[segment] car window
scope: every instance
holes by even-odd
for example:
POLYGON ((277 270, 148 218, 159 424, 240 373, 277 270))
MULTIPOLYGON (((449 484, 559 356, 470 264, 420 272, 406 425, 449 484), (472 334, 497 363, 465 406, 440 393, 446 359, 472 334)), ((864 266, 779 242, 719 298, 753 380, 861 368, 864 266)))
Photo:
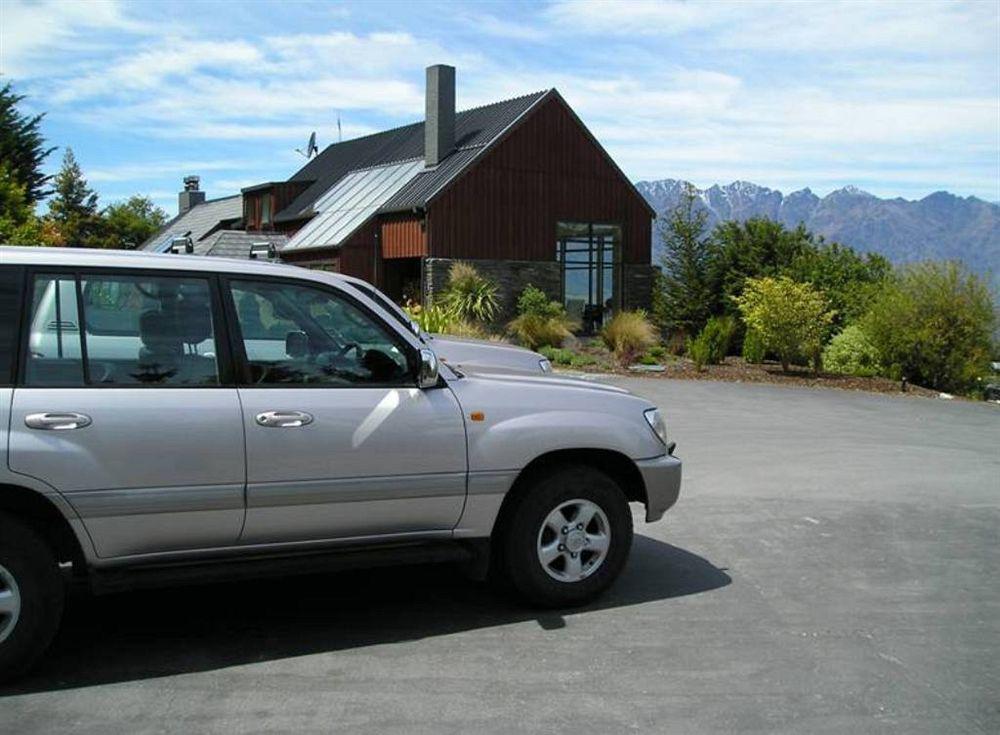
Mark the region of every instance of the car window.
POLYGON ((387 385, 412 384, 413 379, 403 343, 377 319, 348 300, 323 289, 274 282, 232 281, 231 291, 250 372, 250 381, 255 384, 311 384, 336 386, 387 385))
POLYGON ((76 282, 73 276, 38 274, 33 279, 32 310, 29 333, 25 380, 26 385, 65 386, 78 386, 83 384, 83 370, 76 287, 76 282))
POLYGON ((38 276, 35 281, 27 376, 30 385, 78 385, 84 382, 94 385, 206 386, 220 384, 209 284, 205 279, 161 276, 87 275, 78 282, 70 276, 38 276), (82 335, 77 304, 83 303, 82 335))
POLYGON ((4 315, 0 320, 0 386, 7 386, 12 384, 13 378, 13 368, 17 351, 17 332, 21 314, 20 299, 22 272, 17 268, 0 268, 0 315, 4 315))

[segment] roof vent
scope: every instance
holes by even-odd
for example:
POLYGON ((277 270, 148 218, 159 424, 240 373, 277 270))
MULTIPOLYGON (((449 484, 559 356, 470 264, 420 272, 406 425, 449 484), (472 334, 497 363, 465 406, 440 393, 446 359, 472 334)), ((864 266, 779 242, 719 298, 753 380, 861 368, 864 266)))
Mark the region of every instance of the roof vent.
POLYGON ((206 200, 206 196, 205 192, 200 191, 200 177, 196 175, 189 175, 184 177, 183 182, 184 189, 179 193, 178 200, 178 214, 183 215, 192 208, 202 203, 206 200))
POLYGON ((436 166, 451 153, 455 145, 455 68, 447 65, 435 65, 426 68, 426 109, 424 159, 427 167, 436 166))

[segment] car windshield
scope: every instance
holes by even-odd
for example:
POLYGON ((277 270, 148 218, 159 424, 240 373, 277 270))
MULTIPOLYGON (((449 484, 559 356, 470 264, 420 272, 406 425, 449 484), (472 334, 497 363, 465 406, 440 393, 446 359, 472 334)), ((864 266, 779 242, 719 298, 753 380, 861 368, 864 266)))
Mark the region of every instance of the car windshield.
MULTIPOLYGON (((401 324, 409 331, 414 332, 413 323, 402 309, 395 304, 381 292, 368 284, 352 281, 348 284, 374 301, 379 306, 401 324)), ((416 334, 421 340, 426 343, 423 335, 418 332, 416 334)))

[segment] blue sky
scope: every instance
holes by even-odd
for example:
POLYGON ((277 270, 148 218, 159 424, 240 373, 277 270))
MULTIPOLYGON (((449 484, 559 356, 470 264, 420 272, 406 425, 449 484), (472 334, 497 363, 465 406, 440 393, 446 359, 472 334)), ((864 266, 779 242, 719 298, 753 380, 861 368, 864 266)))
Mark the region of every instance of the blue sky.
POLYGON ((0 0, 0 73, 30 97, 30 108, 48 113, 43 129, 51 144, 72 147, 103 203, 142 192, 173 214, 182 176, 198 173, 210 197, 233 193, 244 185, 286 178, 304 162, 294 151, 316 129, 321 147, 336 140, 339 113, 345 139, 418 120, 423 113, 423 68, 434 62, 457 66, 459 109, 556 86, 632 179, 683 178, 702 186, 745 179, 787 192, 807 186, 820 194, 851 184, 880 195, 918 198, 939 189, 1000 201, 1000 4, 994 0, 966 2, 658 2, 647 0, 612 2, 305 2, 120 2, 97 0, 0 0))

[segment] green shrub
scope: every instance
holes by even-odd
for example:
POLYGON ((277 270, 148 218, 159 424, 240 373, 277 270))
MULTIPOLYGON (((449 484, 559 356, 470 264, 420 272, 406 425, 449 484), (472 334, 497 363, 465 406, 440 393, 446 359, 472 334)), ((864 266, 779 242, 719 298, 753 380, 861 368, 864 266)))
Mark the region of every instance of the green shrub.
POLYGON ((517 311, 519 315, 526 314, 531 314, 543 317, 557 317, 565 315, 565 311, 562 305, 557 301, 550 300, 544 291, 529 283, 519 296, 517 304, 517 311))
POLYGON ((439 306, 433 305, 426 307, 416 304, 405 307, 405 311, 419 326, 422 331, 433 334, 447 332, 451 325, 453 320, 451 313, 447 310, 439 306))
POLYGON ((457 262, 452 264, 449 270, 448 286, 441 298, 441 305, 449 311, 458 319, 467 321, 490 322, 495 318, 499 310, 498 291, 497 285, 491 280, 480 275, 474 266, 463 262, 457 262))
POLYGON ((766 351, 764 342, 760 335, 754 330, 748 329, 745 335, 742 350, 742 356, 747 363, 754 364, 759 364, 764 362, 766 351))
POLYGON ((550 360, 553 364, 566 365, 571 365, 575 356, 574 352, 568 349, 549 346, 543 346, 537 351, 550 360))
POLYGON ((818 363, 824 333, 833 318, 833 312, 828 309, 824 296, 807 283, 798 283, 785 276, 775 278, 769 277, 746 279, 743 293, 734 299, 750 332, 755 330, 761 337, 767 349, 777 353, 783 369, 787 371, 792 360, 799 356, 806 356, 818 363))
POLYGON ((860 325, 850 325, 834 337, 823 351, 822 360, 825 369, 833 372, 865 377, 869 377, 880 374, 882 370, 879 352, 860 325))
POLYGON ((577 367, 584 367, 593 365, 597 363, 597 359, 591 355, 580 353, 573 353, 570 365, 577 367))
POLYGON ((559 347, 570 334, 571 323, 563 307, 558 302, 549 300, 543 291, 529 284, 519 297, 517 306, 519 315, 508 324, 508 331, 523 345, 536 350, 544 346, 559 347))
POLYGON ((688 351, 699 370, 706 364, 721 364, 726 356, 736 328, 736 324, 732 317, 724 316, 710 318, 698 337, 690 342, 688 351))
POLYGON ((519 342, 530 349, 537 350, 544 346, 550 346, 559 347, 570 334, 567 320, 563 318, 547 318, 532 314, 524 314, 517 317, 509 323, 508 330, 519 342))
POLYGON ((987 371, 995 318, 994 305, 987 285, 982 279, 955 262, 927 262, 904 269, 895 280, 882 291, 861 323, 865 333, 877 349, 887 374, 895 377, 904 376, 912 382, 950 392, 973 390, 979 377, 987 371))
POLYGON ((709 363, 709 355, 710 347, 707 341, 698 339, 689 340, 687 349, 687 353, 689 357, 694 363, 697 370, 701 371, 705 365, 709 363))
POLYGON ((658 365, 660 360, 648 352, 641 356, 638 361, 640 365, 658 365))
POLYGON ((478 339, 488 339, 491 335, 478 323, 461 319, 457 319, 449 323, 443 333, 463 338, 478 339))
POLYGON ((658 360, 662 359, 667 353, 666 347, 661 344, 657 344, 649 348, 647 354, 658 360))
POLYGON ((627 366, 633 363, 636 358, 657 342, 657 334, 655 328, 649 321, 644 310, 618 312, 602 329, 600 335, 604 344, 613 354, 620 366, 627 366))

